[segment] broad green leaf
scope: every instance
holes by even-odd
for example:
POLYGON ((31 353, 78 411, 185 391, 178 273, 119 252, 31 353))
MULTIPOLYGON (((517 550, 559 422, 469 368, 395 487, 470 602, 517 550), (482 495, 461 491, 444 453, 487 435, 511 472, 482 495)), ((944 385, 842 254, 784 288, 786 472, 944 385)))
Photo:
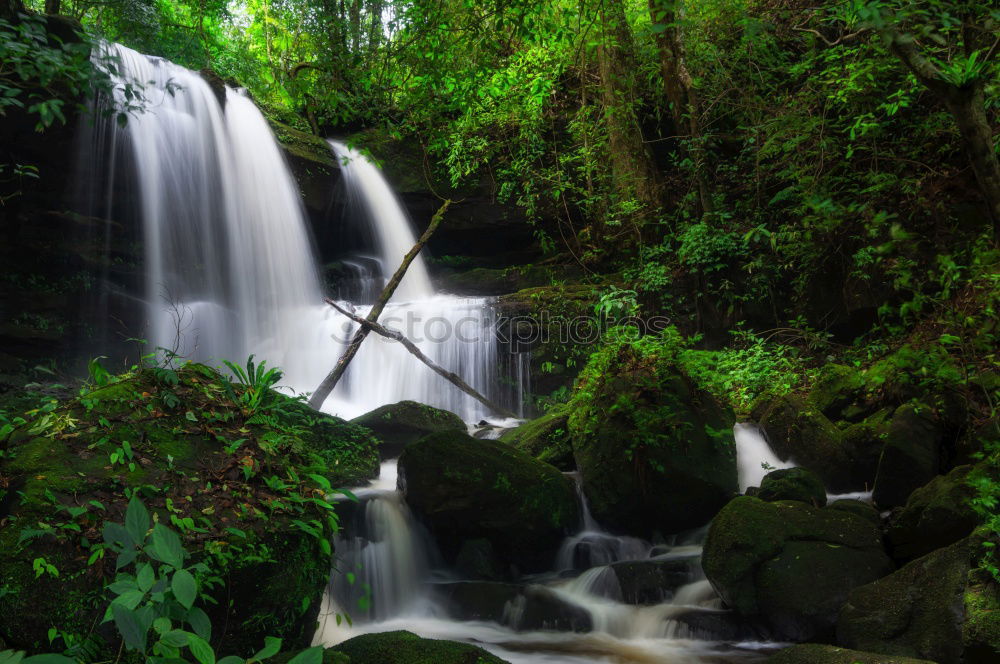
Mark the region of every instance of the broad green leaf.
POLYGON ((146 640, 147 634, 141 625, 138 614, 139 612, 129 609, 122 605, 112 604, 111 608, 115 624, 126 645, 129 649, 144 652, 146 648, 146 640))
POLYGON ((188 613, 186 619, 188 623, 196 634, 207 641, 211 640, 211 622, 207 614, 201 608, 193 607, 188 613))
POLYGON ((134 494, 128 505, 125 518, 125 528, 134 542, 140 543, 144 541, 150 526, 150 519, 148 511, 139 499, 134 494))
POLYGON ((192 654, 197 659, 200 664, 216 664, 216 660, 214 651, 210 645, 202 638, 194 634, 188 633, 188 644, 192 654))
POLYGON ((155 574, 152 565, 147 562, 140 567, 136 577, 136 581, 139 590, 145 592, 150 590, 155 582, 155 574))
POLYGON ((299 653, 286 663, 289 664, 322 664, 323 658, 323 646, 315 646, 299 653))
POLYGON ((175 597, 184 608, 189 609, 192 607, 197 596, 197 584, 193 576, 187 570, 181 569, 175 572, 172 578, 171 587, 175 597))
POLYGON ((178 569, 183 568, 184 551, 179 536, 172 530, 161 524, 156 524, 153 529, 152 538, 152 551, 157 559, 178 569))
POLYGON ((21 662, 21 664, 76 664, 76 660, 66 656, 57 654, 41 654, 24 658, 21 662))
POLYGON ((260 661, 276 655, 280 651, 282 640, 279 638, 269 636, 265 638, 265 647, 252 656, 250 661, 260 661))

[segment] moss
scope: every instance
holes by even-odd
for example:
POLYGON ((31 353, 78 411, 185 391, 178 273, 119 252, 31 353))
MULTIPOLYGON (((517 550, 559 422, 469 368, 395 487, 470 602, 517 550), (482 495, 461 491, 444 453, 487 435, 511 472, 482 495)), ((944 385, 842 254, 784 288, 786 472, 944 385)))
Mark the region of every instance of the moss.
POLYGON ((691 381, 676 365, 675 348, 661 339, 611 342, 593 356, 579 378, 570 406, 569 426, 574 456, 582 478, 583 487, 596 520, 623 530, 647 536, 656 531, 668 535, 705 524, 737 491, 737 478, 732 430, 734 415, 691 381))
POLYGON ((569 410, 566 406, 555 407, 543 416, 527 422, 503 434, 500 440, 513 446, 542 461, 553 465, 563 471, 576 470, 568 428, 569 410))
POLYGON ((352 664, 378 663, 383 664, 483 664, 506 664, 505 661, 476 646, 450 641, 422 638, 410 632, 404 631, 397 631, 362 635, 348 640, 336 646, 333 650, 348 655, 352 664))
POLYGON ((970 573, 970 578, 963 599, 965 611, 965 619, 963 626, 964 664, 986 664, 998 661, 1000 657, 1000 598, 1000 590, 995 582, 982 573, 975 570, 970 573))
POLYGON ((797 500, 819 507, 826 505, 826 492, 822 483, 816 475, 804 468, 791 468, 773 471, 767 474, 763 479, 757 495, 759 499, 770 502, 778 500, 797 500))
POLYGON ((893 565, 883 551, 878 524, 845 511, 813 507, 798 501, 765 502, 753 497, 740 497, 729 503, 711 523, 703 552, 704 572, 725 602, 742 615, 765 619, 777 638, 800 640, 828 637, 836 620, 836 612, 850 588, 872 581, 891 571, 893 565), (817 569, 823 569, 823 579, 815 579, 817 569))
POLYGON ((946 475, 933 478, 928 484, 913 491, 902 510, 896 513, 886 534, 894 557, 901 561, 911 560, 953 543, 971 534, 980 521, 970 503, 976 492, 967 481, 974 467, 966 465, 954 469, 946 475))
POLYGON ((477 440, 461 432, 453 431, 433 434, 406 448, 399 460, 400 480, 409 504, 431 527, 448 557, 455 557, 465 540, 488 539, 498 555, 523 567, 538 570, 548 569, 553 554, 564 536, 579 526, 579 510, 572 481, 557 470, 499 441, 477 440))
POLYGON ((818 376, 812 385, 808 395, 808 402, 811 407, 816 409, 831 419, 838 419, 845 408, 858 401, 864 390, 864 376, 859 370, 852 367, 830 363, 823 366, 818 376))
POLYGON ((336 161, 330 147, 324 139, 309 133, 296 129, 269 116, 268 120, 281 147, 292 156, 313 163, 317 166, 324 167, 331 171, 337 167, 336 161))
POLYGON ((379 441, 379 451, 383 458, 397 457, 405 447, 432 433, 444 431, 466 431, 466 424, 454 413, 412 401, 402 401, 397 403, 385 405, 352 420, 351 424, 369 430, 379 441))

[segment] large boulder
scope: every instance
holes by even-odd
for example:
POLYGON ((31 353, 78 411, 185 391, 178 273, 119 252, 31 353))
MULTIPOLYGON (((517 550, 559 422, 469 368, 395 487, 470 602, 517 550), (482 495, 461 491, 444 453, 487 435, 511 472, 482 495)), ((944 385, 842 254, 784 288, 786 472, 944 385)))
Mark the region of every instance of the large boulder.
POLYGON ((827 496, 822 482, 817 475, 806 469, 796 467, 772 471, 764 476, 756 496, 760 499, 770 502, 782 500, 796 500, 820 507, 826 506, 827 496))
POLYGON ((445 556, 453 561, 465 541, 483 539, 490 541, 496 555, 524 571, 541 571, 550 568, 556 551, 563 537, 580 527, 580 512, 573 481, 553 467, 499 441, 475 439, 462 432, 452 431, 433 434, 406 448, 399 460, 399 481, 409 506, 431 528, 445 556))
POLYGON ((979 523, 979 518, 970 505, 975 492, 968 480, 973 467, 967 465, 954 468, 949 474, 935 477, 926 485, 912 492, 904 508, 894 515, 887 532, 887 538, 893 557, 898 561, 909 561, 951 544, 969 535, 979 523))
POLYGON ((702 557, 705 574, 725 602, 744 617, 763 620, 776 638, 796 641, 831 638, 839 610, 851 589, 878 579, 892 571, 892 563, 883 550, 881 534, 877 524, 847 511, 813 507, 801 502, 791 501, 768 503, 753 497, 739 497, 725 507, 711 524, 702 557))
POLYGON ((517 448, 540 460, 551 464, 563 471, 574 471, 575 467, 568 426, 569 412, 566 407, 557 407, 540 417, 523 424, 502 434, 499 439, 517 448))
POLYGON ((507 664, 506 661, 474 645, 451 641, 422 638, 408 631, 395 631, 366 634, 348 639, 330 650, 348 655, 350 664, 416 664, 433 662, 435 664, 507 664))
POLYGON ((943 460, 942 440, 945 433, 943 425, 931 408, 918 402, 911 402, 901 406, 893 413, 875 479, 873 498, 876 504, 883 509, 904 505, 912 491, 926 484, 941 471, 943 460))
POLYGON ((936 664, 928 660, 899 656, 888 656, 880 654, 847 649, 830 645, 812 644, 800 644, 783 649, 766 660, 765 664, 936 664))
POLYGON ((878 458, 877 451, 881 445, 871 427, 863 423, 854 424, 853 430, 841 430, 818 408, 812 405, 805 395, 787 394, 755 406, 752 416, 766 433, 771 448, 782 461, 790 461, 817 474, 827 489, 834 492, 862 490, 869 488, 874 477, 878 458))
POLYGON ((466 424, 454 413, 412 401, 402 401, 397 403, 386 405, 355 418, 351 423, 370 429, 382 442, 380 452, 383 458, 394 458, 399 456, 405 447, 430 434, 442 431, 466 431, 466 424))
POLYGON ((733 431, 734 415, 691 381, 677 366, 670 351, 655 344, 612 343, 593 356, 580 378, 572 402, 569 424, 574 455, 593 516, 609 529, 647 536, 657 532, 666 535, 704 525, 737 493, 738 486, 733 431))
POLYGON ((854 589, 842 609, 837 626, 837 641, 844 646, 892 655, 926 658, 941 664, 954 664, 976 662, 994 662, 1000 660, 1000 621, 995 617, 998 607, 994 582, 988 579, 982 580, 974 565, 982 556, 982 539, 974 536, 960 541, 915 560, 883 579, 854 589))
POLYGON ((698 579, 699 566, 697 558, 666 558, 660 559, 625 561, 614 563, 609 566, 617 580, 620 591, 620 598, 624 603, 636 605, 650 605, 659 604, 671 599, 679 588, 698 579))

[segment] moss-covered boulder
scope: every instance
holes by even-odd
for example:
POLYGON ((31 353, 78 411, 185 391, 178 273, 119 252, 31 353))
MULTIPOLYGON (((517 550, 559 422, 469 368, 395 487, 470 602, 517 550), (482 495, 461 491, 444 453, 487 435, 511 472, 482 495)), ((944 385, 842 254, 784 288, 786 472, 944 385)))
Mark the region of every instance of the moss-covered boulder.
POLYGON ((269 390, 261 404, 253 407, 242 386, 234 385, 209 367, 192 364, 179 369, 143 369, 61 403, 52 401, 6 438, 0 469, 0 608, 0 635, 13 647, 34 651, 46 645, 49 626, 85 635, 108 604, 102 588, 114 574, 113 560, 95 555, 105 520, 121 523, 129 495, 139 496, 156 518, 180 531, 193 558, 208 563, 226 585, 212 591, 219 605, 203 607, 212 619, 218 644, 227 652, 246 654, 260 648, 265 636, 283 636, 289 644, 308 642, 330 570, 328 512, 309 500, 335 480, 356 485, 378 472, 374 439, 342 422, 314 412, 295 401, 269 390), (53 568, 38 576, 32 565, 40 558, 53 568), (315 523, 311 534, 294 523, 315 523))
POLYGON ((562 538, 580 526, 579 508, 572 481, 556 469, 500 441, 478 440, 458 431, 435 433, 406 448, 399 460, 399 480, 409 506, 429 526, 446 556, 453 561, 465 540, 488 539, 499 558, 525 571, 539 571, 549 569, 562 538))
POLYGON ((773 655, 766 660, 765 664, 935 664, 928 660, 858 651, 830 645, 812 644, 801 644, 786 648, 773 655))
POLYGON ((918 402, 911 402, 898 407, 892 416, 875 479, 873 499, 883 509, 904 505, 912 491, 926 484, 941 471, 943 463, 943 447, 944 427, 937 415, 929 406, 918 402))
POLYGON ((778 639, 799 641, 832 637, 837 614, 851 589, 878 579, 892 571, 892 563, 883 550, 881 534, 878 525, 846 511, 813 507, 798 501, 766 502, 753 497, 740 497, 728 504, 711 523, 702 557, 705 574, 725 602, 744 617, 762 620, 778 639))
POLYGON ((479 647, 459 642, 422 638, 408 631, 396 631, 361 635, 342 642, 330 650, 348 655, 350 664, 507 664, 505 660, 495 656, 479 647))
POLYGON ((911 562, 883 579, 854 589, 842 609, 837 626, 837 640, 842 646, 887 654, 930 659, 941 664, 957 664, 963 660, 963 625, 965 592, 971 568, 970 562, 978 553, 978 544, 967 538, 911 562))
POLYGON ((351 423, 370 429, 381 441, 380 452, 383 458, 394 458, 399 456, 405 447, 430 434, 443 431, 466 431, 467 427, 460 417, 450 412, 413 401, 408 400, 380 407, 356 418, 351 423))
POLYGON ((811 405, 807 397, 797 394, 788 394, 756 405, 752 416, 766 434, 771 448, 782 461, 791 461, 817 474, 827 489, 836 492, 860 490, 870 487, 877 462, 877 455, 864 452, 871 442, 861 437, 856 441, 846 442, 844 433, 819 409, 811 405))
POLYGON ((654 533, 671 534, 706 524, 738 490, 732 411, 721 406, 711 395, 700 389, 678 368, 670 348, 657 343, 611 343, 593 356, 580 378, 570 408, 569 424, 574 455, 593 516, 608 529, 648 536, 654 533))
POLYGON ((544 415, 521 425, 502 434, 500 440, 513 446, 542 461, 549 463, 563 471, 573 471, 576 467, 568 428, 569 412, 567 407, 561 406, 553 409, 544 415))
POLYGON ((935 477, 927 484, 911 493, 904 508, 894 515, 887 532, 887 538, 893 557, 898 561, 909 561, 951 544, 969 535, 979 523, 979 518, 970 505, 975 493, 968 480, 973 467, 966 465, 955 468, 947 475, 935 477))
POLYGON ((759 499, 770 502, 782 500, 795 500, 808 503, 817 507, 826 506, 827 496, 822 482, 817 475, 806 469, 797 467, 773 471, 767 474, 763 479, 756 495, 759 499))
POLYGON ((853 367, 832 363, 824 365, 810 388, 807 400, 810 406, 823 413, 829 420, 836 421, 842 419, 855 419, 865 411, 859 407, 864 398, 865 386, 864 376, 861 371, 853 367))

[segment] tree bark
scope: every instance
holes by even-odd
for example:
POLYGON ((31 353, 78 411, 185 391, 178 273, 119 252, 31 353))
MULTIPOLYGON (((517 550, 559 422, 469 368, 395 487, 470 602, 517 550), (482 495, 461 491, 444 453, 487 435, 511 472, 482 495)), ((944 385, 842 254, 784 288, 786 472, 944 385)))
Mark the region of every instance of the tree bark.
POLYGON ((661 62, 661 74, 673 121, 678 134, 688 133, 691 155, 694 165, 694 171, 699 191, 699 198, 703 214, 711 213, 714 209, 712 191, 707 174, 707 155, 700 126, 700 105, 698 95, 686 63, 686 54, 679 20, 681 16, 680 0, 649 0, 649 11, 652 24, 661 28, 655 34, 661 62))
MULTIPOLYGON (((451 200, 445 200, 433 217, 427 229, 407 254, 398 268, 383 290, 367 316, 368 321, 375 323, 404 276, 409 266, 440 224, 445 213, 451 204, 451 200)), ((357 332, 335 366, 314 392, 309 401, 309 405, 318 411, 334 389, 360 348, 361 344, 371 331, 370 327, 362 326, 357 332)))
POLYGON ((608 133, 612 175, 618 190, 624 196, 637 199, 646 209, 647 214, 655 212, 661 203, 659 177, 651 156, 643 137, 635 110, 636 102, 634 79, 636 68, 633 38, 620 0, 604 0, 600 12, 603 37, 597 53, 605 122, 608 133))
POLYGON ((14 23, 18 22, 18 14, 26 12, 22 0, 0 0, 0 18, 9 22, 14 23))
POLYGON ((46 14, 52 15, 56 15, 60 13, 61 7, 61 0, 45 0, 44 10, 46 14))
POLYGON ((980 79, 963 86, 956 85, 945 78, 938 67, 920 52, 912 37, 903 34, 888 21, 879 31, 893 52, 924 86, 939 96, 955 120, 978 184, 986 202, 994 227, 995 237, 1000 231, 1000 166, 994 148, 993 131, 986 114, 985 105, 984 83, 980 79))
POLYGON ((431 369, 453 384, 465 393, 474 398, 498 414, 510 418, 518 418, 513 412, 496 404, 477 391, 456 374, 445 369, 431 360, 411 341, 398 331, 388 329, 376 322, 362 318, 344 309, 332 300, 326 298, 325 302, 344 315, 358 323, 363 327, 384 337, 398 341, 412 354, 431 369))

